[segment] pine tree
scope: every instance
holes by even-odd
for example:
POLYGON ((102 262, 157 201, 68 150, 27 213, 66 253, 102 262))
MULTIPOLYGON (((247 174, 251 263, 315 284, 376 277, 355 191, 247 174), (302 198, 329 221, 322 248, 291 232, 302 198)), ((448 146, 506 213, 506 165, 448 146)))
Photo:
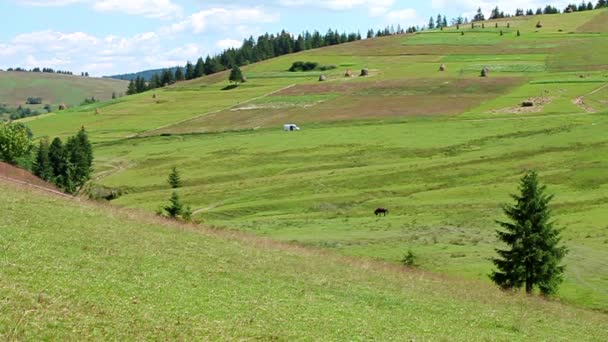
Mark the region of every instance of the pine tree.
POLYGON ((48 140, 44 139, 40 141, 36 154, 33 171, 35 175, 47 181, 51 181, 53 178, 53 169, 49 157, 49 145, 48 140))
POLYGON ((242 72, 238 66, 235 66, 231 71, 229 78, 230 83, 231 82, 233 82, 237 85, 241 82, 245 81, 244 80, 244 77, 242 73, 242 72))
POLYGON ((429 20, 428 27, 429 29, 433 29, 435 28, 435 24, 433 16, 432 18, 431 16, 429 20))
POLYGON ((130 80, 127 91, 126 92, 127 95, 133 95, 137 93, 136 84, 135 86, 135 82, 132 78, 132 80, 130 80))
POLYGON ((493 272, 490 277, 496 284, 505 289, 518 289, 524 287, 530 295, 536 286, 544 296, 554 294, 562 280, 564 267, 559 264, 568 251, 564 246, 559 246, 561 238, 559 229, 554 228, 554 224, 551 220, 551 210, 547 207, 554 196, 545 194, 546 186, 539 184, 537 172, 529 172, 521 180, 519 189, 521 194, 512 196, 516 203, 512 206, 505 206, 504 211, 510 222, 498 222, 506 231, 498 230, 497 234, 500 240, 511 248, 507 250, 496 250, 500 258, 494 259, 493 261, 498 270, 493 272))
POLYGON ((202 58, 199 58, 194 68, 193 77, 194 78, 198 78, 203 76, 206 74, 205 71, 205 66, 204 62, 202 58))
POLYGON ((194 78, 194 67, 193 65, 189 60, 186 65, 185 78, 186 80, 190 80, 194 78))
POLYGON ((481 9, 482 8, 478 8, 476 15, 474 17, 473 21, 484 21, 485 19, 485 17, 481 9))
POLYGON ((171 188, 176 189, 182 187, 181 177, 176 167, 173 167, 171 173, 170 173, 168 178, 168 182, 171 187, 171 188))
POLYGON ((175 71, 175 75, 174 76, 175 81, 177 82, 185 80, 185 77, 183 71, 181 67, 177 67, 175 71))
POLYGON ((66 164, 66 155, 64 147, 61 139, 57 137, 51 143, 48 154, 53 176, 53 182, 57 185, 61 187, 63 183, 64 179, 66 164))
POLYGON ((169 217, 174 218, 176 218, 182 215, 184 210, 183 205, 180 200, 178 193, 174 190, 170 199, 170 204, 164 208, 169 217))

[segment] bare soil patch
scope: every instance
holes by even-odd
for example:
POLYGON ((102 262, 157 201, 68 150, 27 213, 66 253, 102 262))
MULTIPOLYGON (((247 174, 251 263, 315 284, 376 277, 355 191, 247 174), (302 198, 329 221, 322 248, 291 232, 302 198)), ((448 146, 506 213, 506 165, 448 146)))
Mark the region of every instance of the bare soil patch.
POLYGON ((532 97, 522 102, 531 102, 534 106, 524 106, 520 103, 519 105, 511 107, 493 110, 489 111, 489 113, 494 114, 520 114, 537 113, 542 111, 545 105, 550 103, 555 99, 552 97, 532 97))

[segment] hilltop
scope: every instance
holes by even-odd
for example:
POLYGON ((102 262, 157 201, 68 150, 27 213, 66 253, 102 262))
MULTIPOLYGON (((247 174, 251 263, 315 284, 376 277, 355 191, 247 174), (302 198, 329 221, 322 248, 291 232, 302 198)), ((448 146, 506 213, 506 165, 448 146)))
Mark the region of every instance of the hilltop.
POLYGON ((135 211, 127 211, 64 198, 9 184, 0 179, 0 199, 4 204, 4 214, 0 218, 2 257, 0 261, 0 291, 4 304, 0 308, 0 338, 9 340, 116 339, 263 339, 337 340, 352 339, 441 339, 460 340, 483 339, 516 340, 535 339, 602 340, 608 327, 603 314, 573 308, 557 303, 508 294, 476 282, 467 282, 354 258, 347 258, 240 234, 234 234, 167 222, 135 211))
POLYGON ((231 88, 226 72, 107 102, 88 105, 27 122, 36 136, 64 136, 84 125, 90 133, 96 148, 95 182, 125 194, 112 203, 154 211, 166 203, 171 193, 165 179, 174 165, 181 171, 185 187, 179 190, 185 202, 193 207, 195 220, 228 229, 241 230, 276 239, 397 264, 408 249, 414 250, 421 268, 487 283, 496 244, 495 220, 501 218, 501 205, 509 201, 523 170, 536 169, 555 197, 555 218, 562 227, 568 248, 566 280, 558 297, 571 304, 605 311, 608 306, 608 251, 607 161, 597 157, 608 154, 608 141, 604 133, 608 127, 608 58, 608 33, 603 24, 608 17, 608 9, 567 14, 532 16, 493 20, 471 25, 360 41, 285 56, 242 67, 248 82, 231 88), (323 71, 289 72, 290 66, 299 61, 334 67, 323 71), (379 220, 372 215, 376 207, 389 207, 392 214, 379 220), (295 133, 281 132, 284 123, 297 123, 303 130, 295 133), (481 69, 488 67, 489 77, 480 77, 481 69), (368 69, 369 75, 359 77, 361 69, 368 69), (344 77, 350 69, 354 77, 344 77))

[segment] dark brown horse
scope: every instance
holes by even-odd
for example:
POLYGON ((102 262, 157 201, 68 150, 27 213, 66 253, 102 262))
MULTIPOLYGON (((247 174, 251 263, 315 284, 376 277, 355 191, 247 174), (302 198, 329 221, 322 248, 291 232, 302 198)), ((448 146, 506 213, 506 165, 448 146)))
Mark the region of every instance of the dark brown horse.
POLYGON ((384 208, 377 208, 374 212, 375 215, 378 216, 382 215, 385 216, 389 213, 389 210, 384 208))

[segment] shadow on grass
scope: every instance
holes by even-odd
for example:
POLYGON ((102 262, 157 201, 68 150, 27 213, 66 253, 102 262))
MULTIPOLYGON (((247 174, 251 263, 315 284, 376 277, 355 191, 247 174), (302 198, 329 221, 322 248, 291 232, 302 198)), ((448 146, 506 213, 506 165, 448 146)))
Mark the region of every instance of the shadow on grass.
POLYGON ((238 87, 238 85, 236 84, 233 84, 229 85, 221 89, 221 90, 225 91, 230 90, 232 90, 238 87))

